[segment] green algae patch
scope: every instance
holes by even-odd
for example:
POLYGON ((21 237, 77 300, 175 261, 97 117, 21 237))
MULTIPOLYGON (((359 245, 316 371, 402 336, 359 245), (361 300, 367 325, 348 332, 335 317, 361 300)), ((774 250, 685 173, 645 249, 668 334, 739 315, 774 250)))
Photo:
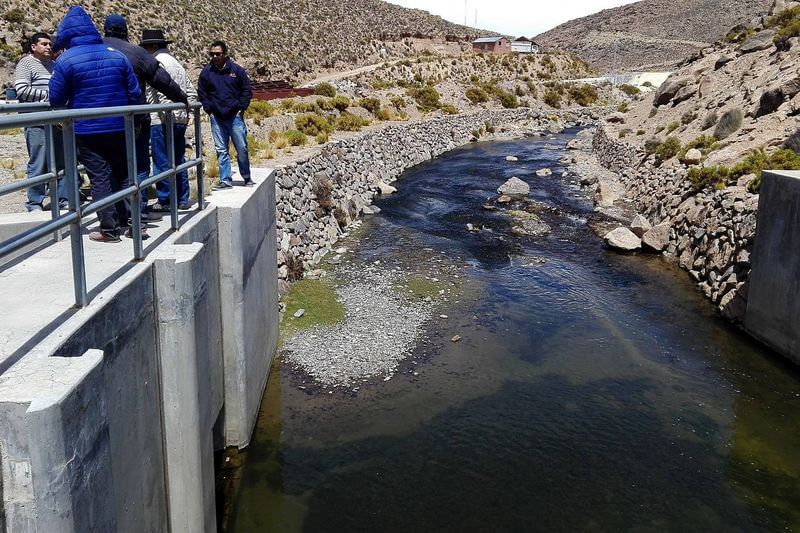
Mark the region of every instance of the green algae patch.
POLYGON ((445 284, 441 282, 436 282, 430 279, 422 277, 411 277, 395 284, 395 288, 398 292, 408 294, 415 298, 423 299, 427 297, 435 297, 439 294, 439 290, 444 288, 445 284))
POLYGON ((509 216, 516 219, 525 220, 539 220, 539 217, 532 213, 526 211, 516 210, 509 210, 505 212, 509 216))
POLYGON ((286 309, 281 324, 281 338, 287 338, 296 331, 318 326, 327 326, 342 322, 345 317, 345 309, 337 299, 333 282, 326 278, 321 280, 303 279, 293 284, 284 298, 286 309), (296 318, 295 313, 300 309, 305 309, 304 315, 296 318))

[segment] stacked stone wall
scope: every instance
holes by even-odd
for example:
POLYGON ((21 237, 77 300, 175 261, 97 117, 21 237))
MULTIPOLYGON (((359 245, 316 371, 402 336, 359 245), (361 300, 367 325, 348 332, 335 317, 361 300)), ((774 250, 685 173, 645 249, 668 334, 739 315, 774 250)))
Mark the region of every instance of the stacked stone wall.
POLYGON ((317 154, 277 170, 276 183, 279 276, 284 279, 291 278, 303 270, 309 270, 333 245, 345 226, 369 208, 374 196, 407 169, 469 142, 482 134, 506 134, 513 132, 561 131, 566 127, 590 121, 589 115, 573 115, 566 119, 561 116, 547 116, 530 108, 509 110, 487 110, 472 114, 438 118, 427 122, 395 125, 353 138, 328 144, 317 154))
POLYGON ((654 225, 665 223, 670 225, 670 242, 666 253, 677 258, 681 267, 687 270, 702 291, 719 309, 723 315, 733 320, 742 321, 746 306, 747 282, 750 272, 750 255, 755 235, 758 195, 750 193, 745 186, 749 178, 745 178, 735 185, 719 190, 708 188, 698 191, 693 188, 684 166, 657 166, 653 158, 648 158, 626 143, 614 140, 600 126, 595 134, 592 146, 593 152, 602 165, 617 173, 626 190, 626 196, 635 202, 638 211, 654 225))

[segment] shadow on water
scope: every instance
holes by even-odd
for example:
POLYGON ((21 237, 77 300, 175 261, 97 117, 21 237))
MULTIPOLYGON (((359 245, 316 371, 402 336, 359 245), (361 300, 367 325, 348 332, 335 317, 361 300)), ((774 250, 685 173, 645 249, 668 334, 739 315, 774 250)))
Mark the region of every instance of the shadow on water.
POLYGON ((380 203, 382 214, 370 220, 357 251, 360 260, 411 262, 433 252, 460 266, 477 290, 441 308, 450 318, 445 326, 431 324, 432 342, 418 348, 414 364, 389 381, 361 388, 358 392, 312 393, 299 389, 298 377, 286 368, 273 371, 237 499, 231 531, 800 531, 800 381, 797 370, 717 317, 681 271, 660 257, 615 255, 606 251, 586 226, 593 207, 570 177, 561 177, 558 162, 569 134, 553 139, 482 143, 462 148, 405 172, 397 193, 380 203), (533 197, 549 207, 541 217, 554 229, 550 236, 537 239, 513 236, 504 213, 479 208, 502 182, 515 175, 531 183, 533 197), (554 169, 553 177, 537 178, 533 173, 542 166, 554 169), (465 231, 467 222, 484 229, 476 234, 465 231), (520 161, 507 164, 505 155, 516 155, 520 161), (455 332, 463 338, 458 344, 448 341, 455 332))

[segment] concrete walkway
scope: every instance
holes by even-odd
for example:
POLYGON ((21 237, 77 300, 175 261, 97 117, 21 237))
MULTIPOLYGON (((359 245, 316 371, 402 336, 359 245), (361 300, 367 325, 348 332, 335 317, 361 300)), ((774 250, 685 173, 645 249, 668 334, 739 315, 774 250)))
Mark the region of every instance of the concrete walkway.
MULTIPOLYGON (((91 304, 83 309, 75 309, 70 242, 67 238, 0 269, 0 375, 70 317, 93 313, 93 308, 102 304, 103 300, 99 294, 103 289, 132 269, 148 267, 133 261, 133 240, 123 237, 120 243, 100 243, 89 240, 85 227, 83 240, 87 287, 91 304)), ((173 234, 168 213, 161 221, 148 223, 149 238, 143 242, 146 254, 150 254, 158 245, 173 234)), ((250 188, 236 187, 231 191, 220 192, 207 196, 207 202, 212 205, 240 196, 238 188, 243 195, 250 188)), ((178 213, 181 227, 197 213, 196 209, 178 213)), ((253 169, 254 180, 259 183, 270 171, 266 169, 253 169)), ((93 231, 98 225, 94 223, 87 226, 93 231)))

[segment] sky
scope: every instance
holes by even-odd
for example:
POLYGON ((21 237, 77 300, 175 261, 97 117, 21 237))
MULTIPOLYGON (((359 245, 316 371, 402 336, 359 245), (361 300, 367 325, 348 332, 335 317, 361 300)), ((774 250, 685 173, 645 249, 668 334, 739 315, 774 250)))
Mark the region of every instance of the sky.
MULTIPOLYGON (((467 25, 495 31, 502 34, 532 37, 569 20, 595 13, 603 9, 629 4, 636 0, 466 0, 467 25), (474 22, 477 9, 477 26, 474 22)), ((386 0, 391 3, 403 6, 425 10, 455 23, 465 24, 465 0, 386 0)))

